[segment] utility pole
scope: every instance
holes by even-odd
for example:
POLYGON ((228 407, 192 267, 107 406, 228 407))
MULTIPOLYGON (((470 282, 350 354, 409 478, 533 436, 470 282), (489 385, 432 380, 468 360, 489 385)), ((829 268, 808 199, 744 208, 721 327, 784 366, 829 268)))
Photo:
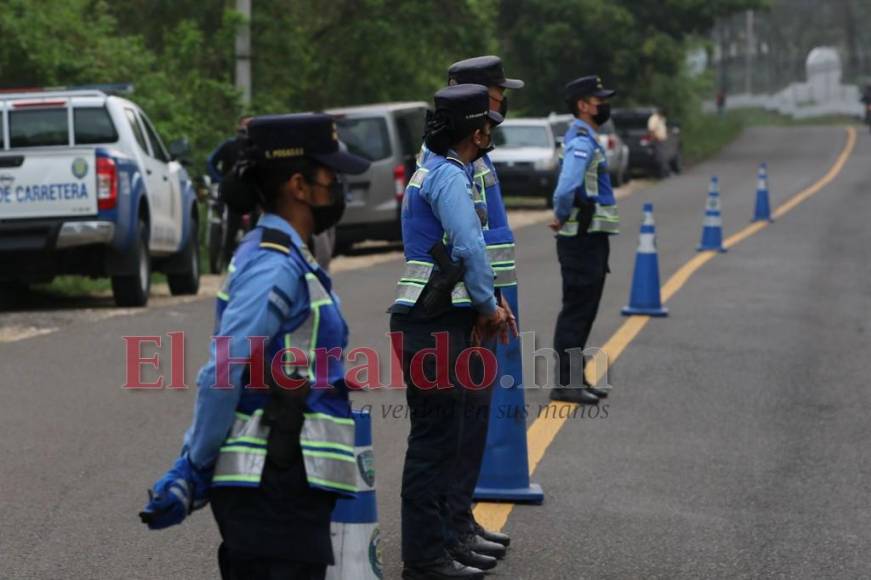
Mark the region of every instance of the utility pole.
POLYGON ((755 50, 754 27, 754 14, 752 10, 746 10, 746 30, 745 35, 746 39, 745 56, 745 93, 749 95, 752 94, 752 76, 753 58, 755 50))
POLYGON ((251 88, 251 37, 250 30, 251 26, 252 0, 236 0, 236 11, 242 15, 244 21, 238 28, 235 43, 235 57, 236 61, 235 74, 235 86, 241 92, 244 106, 250 105, 252 93, 251 88))

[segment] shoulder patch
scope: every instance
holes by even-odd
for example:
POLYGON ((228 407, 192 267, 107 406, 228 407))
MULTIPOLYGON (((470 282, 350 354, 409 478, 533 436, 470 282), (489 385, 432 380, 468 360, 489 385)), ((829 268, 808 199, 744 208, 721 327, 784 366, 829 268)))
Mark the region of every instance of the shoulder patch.
POLYGON ((285 254, 289 254, 292 243, 291 237, 287 234, 277 229, 269 228, 264 228, 259 247, 265 249, 280 252, 285 254))
POLYGON ((579 158, 583 158, 585 159, 589 157, 588 152, 584 150, 577 149, 575 150, 574 151, 574 156, 579 158))
POLYGON ((576 129, 577 135, 582 136, 589 136, 589 132, 587 128, 585 127, 579 127, 576 129))

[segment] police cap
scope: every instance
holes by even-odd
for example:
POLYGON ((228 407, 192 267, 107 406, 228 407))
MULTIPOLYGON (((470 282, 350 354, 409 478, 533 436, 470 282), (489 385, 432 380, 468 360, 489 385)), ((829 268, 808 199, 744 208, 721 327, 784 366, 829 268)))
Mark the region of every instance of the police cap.
POLYGON ((591 75, 578 78, 569 82, 565 86, 565 96, 566 100, 572 102, 582 98, 590 97, 609 98, 615 95, 617 91, 604 88, 601 78, 596 75, 591 75))
POLYGON ((341 150, 334 119, 330 115, 318 113, 302 113, 298 114, 270 115, 254 117, 247 126, 247 133, 257 162, 272 165, 290 162, 303 158, 309 158, 339 173, 358 174, 368 170, 370 162, 360 157, 341 150))
POLYGON ((459 84, 443 88, 435 94, 434 101, 436 113, 442 113, 452 121, 454 127, 458 129, 476 126, 485 118, 490 120, 494 125, 498 125, 504 120, 501 114, 489 109, 489 95, 486 87, 478 84, 459 84))
POLYGON ((497 86, 512 89, 518 89, 523 87, 525 83, 518 79, 507 79, 504 73, 501 58, 492 55, 471 58, 460 61, 451 65, 448 71, 448 83, 457 84, 472 83, 487 86, 497 86))

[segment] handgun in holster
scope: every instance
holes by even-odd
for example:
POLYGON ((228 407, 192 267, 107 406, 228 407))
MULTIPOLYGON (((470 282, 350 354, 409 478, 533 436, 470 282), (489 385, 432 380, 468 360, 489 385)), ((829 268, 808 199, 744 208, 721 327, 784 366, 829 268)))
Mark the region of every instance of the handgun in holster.
POLYGON ((465 269, 463 263, 455 264, 449 257, 446 246, 440 241, 433 245, 429 252, 437 267, 432 273, 419 298, 418 304, 422 310, 422 314, 427 318, 437 317, 448 312, 453 307, 452 292, 457 283, 461 281, 465 273, 465 269))
POLYGON ((311 386, 307 380, 301 387, 289 389, 279 386, 273 378, 269 377, 267 381, 269 388, 269 401, 264 409, 263 424, 270 428, 267 443, 267 458, 278 467, 284 469, 290 467, 300 454, 299 438, 304 418, 305 403, 311 386))

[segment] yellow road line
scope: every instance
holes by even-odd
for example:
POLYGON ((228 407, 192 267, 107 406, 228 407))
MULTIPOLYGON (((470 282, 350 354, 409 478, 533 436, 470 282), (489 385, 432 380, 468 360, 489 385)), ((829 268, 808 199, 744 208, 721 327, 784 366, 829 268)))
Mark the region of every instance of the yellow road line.
MULTIPOLYGON (((529 428, 527 433, 530 476, 532 475, 549 447, 571 413, 559 412, 563 407, 575 408, 575 404, 550 402, 546 411, 541 412, 529 428)), ((823 177, 807 188, 795 194, 774 211, 773 218, 780 218, 829 184, 842 170, 854 148, 856 141, 856 130, 848 126, 846 143, 832 166, 823 177)), ((634 316, 628 318, 609 339, 603 347, 608 357, 609 365, 614 363, 650 320, 649 316, 634 316)), ((680 267, 661 288, 662 302, 668 302, 702 266, 719 254, 713 251, 706 251, 698 254, 680 267)), ((486 528, 493 530, 502 530, 515 504, 507 503, 478 503, 474 510, 475 519, 486 528)), ((767 227, 770 222, 754 222, 725 240, 724 247, 731 248, 767 227)), ((599 369, 594 366, 588 368, 588 378, 594 384, 598 383, 607 369, 599 369)))

